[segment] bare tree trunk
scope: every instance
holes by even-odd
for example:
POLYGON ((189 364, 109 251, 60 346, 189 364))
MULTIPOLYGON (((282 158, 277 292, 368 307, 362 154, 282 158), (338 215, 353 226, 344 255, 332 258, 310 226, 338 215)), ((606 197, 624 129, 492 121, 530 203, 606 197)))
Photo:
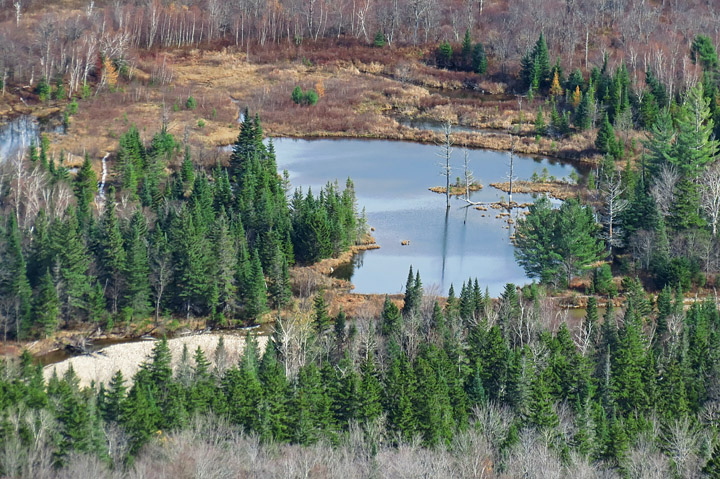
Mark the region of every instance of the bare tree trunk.
POLYGON ((439 155, 445 160, 442 166, 442 173, 446 178, 446 208, 450 209, 450 176, 451 172, 450 159, 452 152, 451 130, 452 126, 448 119, 443 126, 443 139, 441 145, 441 152, 439 155))

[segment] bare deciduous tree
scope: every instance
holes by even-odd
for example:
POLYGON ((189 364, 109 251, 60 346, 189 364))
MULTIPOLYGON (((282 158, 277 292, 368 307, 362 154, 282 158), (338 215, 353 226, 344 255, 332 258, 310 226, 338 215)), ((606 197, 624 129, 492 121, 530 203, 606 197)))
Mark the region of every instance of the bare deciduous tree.
POLYGON ((718 221, 720 220, 720 162, 717 162, 705 171, 701 179, 702 190, 701 201, 701 206, 708 218, 712 229, 712 236, 717 236, 718 221))
POLYGON ((671 213, 670 209, 675 197, 675 189, 680 177, 679 173, 675 167, 671 165, 663 165, 659 172, 651 189, 651 193, 660 212, 665 219, 671 213))

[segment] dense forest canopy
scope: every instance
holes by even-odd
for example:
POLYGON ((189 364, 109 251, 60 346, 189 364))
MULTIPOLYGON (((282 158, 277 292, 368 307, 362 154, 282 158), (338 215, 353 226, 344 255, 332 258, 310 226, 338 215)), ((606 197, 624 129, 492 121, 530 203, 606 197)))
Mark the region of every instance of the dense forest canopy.
POLYGON ((112 330, 114 323, 168 314, 209 317, 215 323, 227 326, 243 320, 252 322, 271 309, 283 309, 291 297, 289 266, 296 263, 309 264, 341 253, 363 238, 366 226, 358 214, 352 181, 348 179, 343 189, 331 182, 316 195, 298 190, 290 197, 289 182, 278 174, 272 142, 264 143, 260 119, 247 112, 227 168, 219 164, 209 172, 195 168, 189 147, 184 147, 163 129, 145 146, 133 125, 120 138, 115 164, 118 191, 111 185, 105 195, 97 197, 97 179, 88 159, 73 177, 62 164, 46 154, 46 143, 31 147, 27 156, 13 160, 21 174, 13 180, 0 180, 0 204, 4 209, 1 249, 3 269, 0 281, 2 339, 50 336, 60 325, 86 323, 112 330))
MULTIPOLYGON (((683 312, 682 295, 665 288, 654 305, 637 281, 628 282, 623 312, 608 304, 601 320, 594 297, 580 322, 557 324, 537 285, 519 290, 510 283, 496 303, 471 279, 463 284, 458 298, 451 289, 444 309, 424 292, 419 274, 410 270, 402 309, 387 298, 379 317, 354 319, 342 312, 330 319, 322 293, 317 295, 310 321, 291 315, 281 320, 264 353, 250 336, 238 364, 227 364, 225 347, 221 341, 215 351, 184 351, 174 371, 166 340, 160 340, 133 379, 117 373, 109 383, 81 388, 73 369, 44 383, 42 369, 26 354, 18 361, 5 361, 0 370, 0 472, 9 476, 76 472, 138 477, 152 464, 164 471, 179 448, 188 448, 179 461, 199 475, 215 467, 195 451, 215 457, 223 447, 245 449, 243 441, 254 440, 267 463, 220 461, 226 474, 264 470, 267 477, 284 474, 275 460, 295 462, 290 444, 303 445, 315 464, 354 464, 353 478, 376 465, 381 478, 394 474, 387 455, 402 461, 405 453, 430 455, 420 463, 406 466, 414 475, 447 470, 448 477, 649 477, 717 477, 720 460, 718 440, 718 355, 720 351, 720 316, 713 301, 696 302, 683 312)), ((317 477, 338 477, 331 470, 317 477)))

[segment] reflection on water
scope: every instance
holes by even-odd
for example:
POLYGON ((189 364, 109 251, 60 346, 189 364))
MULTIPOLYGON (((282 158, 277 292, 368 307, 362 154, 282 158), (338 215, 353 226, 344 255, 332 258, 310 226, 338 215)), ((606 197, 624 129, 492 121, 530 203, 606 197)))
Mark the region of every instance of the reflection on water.
MULTIPOLYGON (((379 140, 308 140, 274 139, 278 168, 289 170, 293 186, 311 187, 316 193, 325 183, 337 179, 342 186, 346 178, 353 178, 359 209, 365 208, 369 225, 376 228, 374 235, 381 248, 357 255, 352 263, 336 270, 335 276, 352 280, 358 293, 395 293, 402 292, 410 265, 420 272, 425 287, 436 285, 445 294, 452 283, 457 288, 470 277, 489 287, 491 294, 498 295, 507 281, 522 284, 529 282, 523 270, 516 263, 510 238, 511 232, 505 218, 498 218, 500 211, 489 208, 487 212, 465 207, 466 202, 459 198, 452 198, 450 210, 446 210, 444 196, 427 191, 429 187, 445 184, 439 165, 438 146, 379 140), (403 240, 411 241, 407 247, 400 244, 403 240)), ((491 203, 504 199, 506 194, 488 186, 492 182, 503 181, 508 173, 510 154, 494 151, 470 150, 470 165, 475 177, 486 187, 471 194, 471 201, 491 203)), ((546 168, 549 175, 566 179, 576 168, 561 162, 515 155, 514 175, 523 181, 546 168)), ((453 157, 452 179, 462 175, 462 155, 457 151, 453 157)), ((533 196, 525 194, 513 194, 513 200, 520 202, 533 202, 533 196)))

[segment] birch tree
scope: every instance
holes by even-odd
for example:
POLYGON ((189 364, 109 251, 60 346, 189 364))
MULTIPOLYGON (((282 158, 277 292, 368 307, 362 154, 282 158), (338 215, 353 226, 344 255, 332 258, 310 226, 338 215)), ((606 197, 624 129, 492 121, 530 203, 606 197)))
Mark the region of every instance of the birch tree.
POLYGON ((720 162, 717 162, 706 170, 701 178, 701 206, 707 217, 711 226, 713 237, 717 236, 717 228, 720 217, 720 162))

